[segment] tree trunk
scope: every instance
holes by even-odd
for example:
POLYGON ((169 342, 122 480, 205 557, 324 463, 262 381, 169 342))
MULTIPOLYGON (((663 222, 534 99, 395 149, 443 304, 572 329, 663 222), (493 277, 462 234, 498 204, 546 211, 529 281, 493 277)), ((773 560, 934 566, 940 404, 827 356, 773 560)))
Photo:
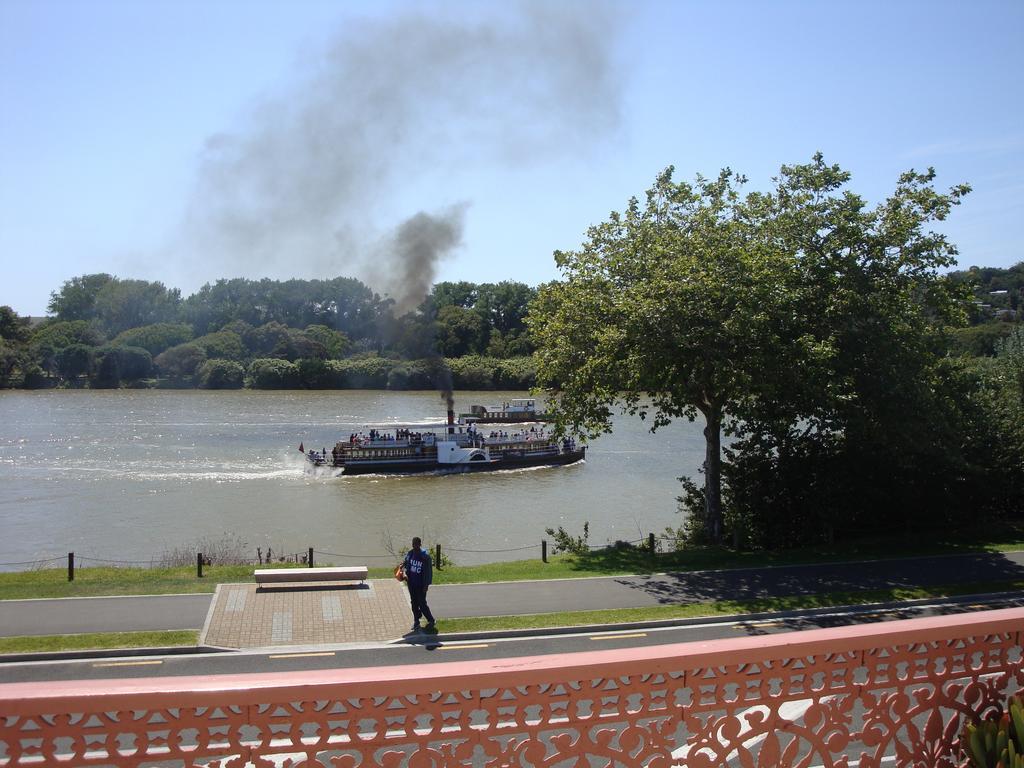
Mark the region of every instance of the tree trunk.
POLYGON ((721 542, 723 525, 721 503, 721 426, 722 416, 720 408, 712 405, 702 411, 707 422, 704 431, 706 443, 706 457, 704 465, 705 483, 705 524, 708 535, 713 543, 717 544, 721 542))

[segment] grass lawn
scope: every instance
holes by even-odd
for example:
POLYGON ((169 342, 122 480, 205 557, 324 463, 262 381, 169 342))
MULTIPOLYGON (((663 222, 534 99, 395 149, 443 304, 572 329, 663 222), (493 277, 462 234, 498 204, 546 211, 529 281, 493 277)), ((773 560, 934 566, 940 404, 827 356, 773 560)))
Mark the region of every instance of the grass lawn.
MULTIPOLYGON (((582 555, 551 555, 547 564, 537 559, 435 569, 435 584, 526 580, 753 567, 856 560, 867 560, 939 554, 1024 550, 1024 525, 989 532, 987 539, 971 534, 959 534, 928 542, 920 539, 888 536, 842 543, 834 546, 797 549, 778 552, 736 552, 724 547, 702 547, 652 555, 647 550, 604 548, 582 555)), ((243 566, 206 566, 203 579, 197 578, 194 566, 175 568, 131 568, 93 567, 76 569, 74 582, 68 582, 65 568, 0 573, 0 599, 14 599, 146 594, 209 593, 220 583, 253 581, 253 565, 243 566)), ((392 578, 393 566, 369 568, 370 578, 392 578)))
POLYGON ((840 592, 742 601, 724 601, 625 609, 616 609, 508 616, 443 619, 438 622, 439 632, 446 633, 491 631, 509 629, 529 629, 613 624, 691 618, 731 616, 743 614, 869 604, 998 592, 1024 590, 1024 580, 951 585, 926 589, 914 588, 900 588, 851 592, 840 592))
POLYGON ((197 646, 199 632, 195 630, 168 631, 100 633, 61 635, 6 637, 0 638, 0 654, 80 650, 146 648, 154 647, 197 646))
MULTIPOLYGON (((953 585, 926 589, 904 588, 850 592, 841 592, 751 600, 709 602, 684 605, 552 613, 512 616, 442 619, 438 623, 439 632, 448 633, 602 625, 703 617, 720 617, 754 613, 828 607, 840 605, 848 606, 995 592, 1024 590, 1024 580, 953 585)), ((107 633, 0 638, 0 654, 95 649, 121 649, 149 647, 195 646, 198 641, 198 630, 107 633)))

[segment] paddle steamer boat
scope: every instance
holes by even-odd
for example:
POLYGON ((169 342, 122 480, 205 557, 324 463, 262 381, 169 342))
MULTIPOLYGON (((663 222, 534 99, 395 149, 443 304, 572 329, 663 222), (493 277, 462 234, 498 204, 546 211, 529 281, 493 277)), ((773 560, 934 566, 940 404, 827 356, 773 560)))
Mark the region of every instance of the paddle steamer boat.
POLYGON ((315 467, 329 467, 341 470, 341 475, 470 472, 572 464, 585 459, 586 446, 577 446, 572 439, 558 439, 537 428, 513 432, 495 431, 484 433, 474 422, 465 427, 455 424, 454 411, 449 410, 446 425, 439 431, 416 431, 404 428, 382 431, 371 429, 368 435, 354 434, 336 443, 330 451, 304 451, 307 461, 315 467))

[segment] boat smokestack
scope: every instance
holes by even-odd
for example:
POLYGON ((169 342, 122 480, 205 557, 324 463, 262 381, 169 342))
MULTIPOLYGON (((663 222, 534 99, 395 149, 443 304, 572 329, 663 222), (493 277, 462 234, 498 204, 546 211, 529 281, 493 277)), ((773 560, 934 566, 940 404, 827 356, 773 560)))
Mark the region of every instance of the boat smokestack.
POLYGON ((455 415, 453 407, 448 407, 447 414, 448 434, 454 434, 455 430, 454 423, 455 425, 455 415))

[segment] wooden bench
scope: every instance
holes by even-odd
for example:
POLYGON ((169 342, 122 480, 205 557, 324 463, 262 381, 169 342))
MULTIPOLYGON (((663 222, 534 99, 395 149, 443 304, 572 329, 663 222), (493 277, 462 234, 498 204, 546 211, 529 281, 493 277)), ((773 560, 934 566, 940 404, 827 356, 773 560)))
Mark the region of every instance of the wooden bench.
POLYGON ((269 584, 332 581, 366 581, 368 574, 367 566, 347 566, 345 567, 284 568, 270 569, 255 569, 254 574, 257 585, 269 584))

